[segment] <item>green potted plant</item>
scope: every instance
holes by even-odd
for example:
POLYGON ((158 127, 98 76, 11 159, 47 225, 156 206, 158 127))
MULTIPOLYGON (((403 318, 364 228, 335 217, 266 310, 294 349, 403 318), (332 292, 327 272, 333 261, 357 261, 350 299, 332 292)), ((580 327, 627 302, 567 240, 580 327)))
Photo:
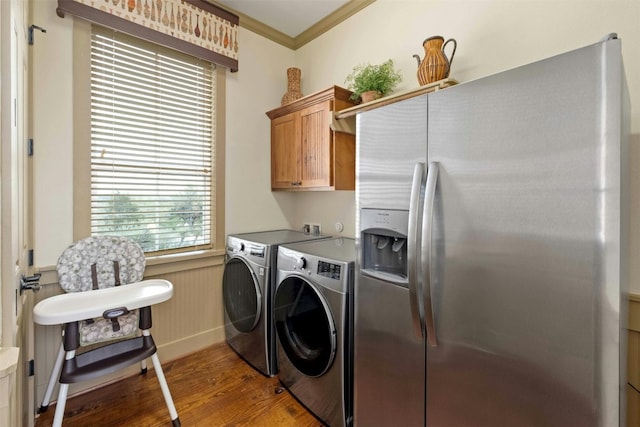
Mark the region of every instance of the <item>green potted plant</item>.
POLYGON ((345 81, 348 85, 348 89, 353 92, 350 98, 355 101, 359 98, 364 102, 368 102, 386 95, 402 80, 401 74, 393 68, 393 61, 390 59, 378 65, 365 64, 360 64, 354 67, 352 73, 348 75, 345 81))

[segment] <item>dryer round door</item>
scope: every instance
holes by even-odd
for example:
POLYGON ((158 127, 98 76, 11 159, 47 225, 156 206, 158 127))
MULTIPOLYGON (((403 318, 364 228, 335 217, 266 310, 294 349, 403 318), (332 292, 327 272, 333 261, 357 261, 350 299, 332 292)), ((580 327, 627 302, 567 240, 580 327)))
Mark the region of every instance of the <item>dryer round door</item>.
POLYGON ((223 278, 223 297, 225 312, 236 329, 241 332, 249 332, 253 330, 259 322, 261 314, 261 303, 262 297, 259 284, 256 275, 247 263, 243 260, 239 258, 232 258, 227 261, 224 269, 223 278))
POLYGON ((334 320, 326 301, 313 285, 300 277, 289 276, 278 285, 274 301, 274 319, 279 341, 290 362, 303 374, 314 377, 324 374, 330 367, 335 357, 336 349, 336 332, 334 320))

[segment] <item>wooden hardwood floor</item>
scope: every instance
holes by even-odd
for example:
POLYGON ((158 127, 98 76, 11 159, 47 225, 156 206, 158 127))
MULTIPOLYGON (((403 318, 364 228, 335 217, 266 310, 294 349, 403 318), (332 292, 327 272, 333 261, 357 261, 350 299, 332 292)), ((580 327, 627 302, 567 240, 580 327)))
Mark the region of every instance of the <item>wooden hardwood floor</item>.
MULTIPOLYGON (((277 378, 267 378, 248 365, 225 343, 220 343, 175 361, 163 363, 163 368, 182 426, 214 426, 237 427, 241 426, 274 427, 317 427, 323 425, 286 391, 282 389, 277 378)), ((64 426, 171 426, 171 421, 155 373, 151 368, 146 375, 136 375, 86 394, 69 399, 65 409, 64 426)), ((51 426, 56 405, 51 405, 47 411, 36 419, 36 427, 51 426)))

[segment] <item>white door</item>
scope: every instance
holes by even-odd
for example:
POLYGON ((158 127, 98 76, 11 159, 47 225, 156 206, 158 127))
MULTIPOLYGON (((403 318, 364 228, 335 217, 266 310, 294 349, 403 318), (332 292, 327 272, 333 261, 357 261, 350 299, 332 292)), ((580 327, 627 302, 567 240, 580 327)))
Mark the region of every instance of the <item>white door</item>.
POLYGON ((17 347, 20 351, 15 380, 11 382, 9 410, 12 424, 32 426, 34 422, 33 376, 29 376, 28 362, 33 359, 33 326, 31 316, 33 301, 32 292, 20 293, 20 278, 30 274, 27 257, 29 246, 29 174, 26 148, 29 122, 27 111, 29 103, 28 80, 28 26, 27 22, 29 2, 13 0, 0 2, 0 30, 1 34, 0 57, 1 77, 0 108, 0 158, 1 166, 0 189, 0 214, 2 225, 0 236, 1 271, 0 276, 2 322, 1 347, 17 347))

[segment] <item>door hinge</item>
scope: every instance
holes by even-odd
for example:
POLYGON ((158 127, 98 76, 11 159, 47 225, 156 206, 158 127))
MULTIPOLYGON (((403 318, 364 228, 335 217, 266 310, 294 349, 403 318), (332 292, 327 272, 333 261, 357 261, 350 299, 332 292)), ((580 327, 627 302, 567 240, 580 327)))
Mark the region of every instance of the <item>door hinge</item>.
POLYGON ((28 28, 28 44, 33 46, 34 42, 34 37, 33 33, 35 28, 43 33, 46 33, 46 29, 36 25, 30 25, 28 28))
POLYGON ((34 264, 34 251, 33 249, 29 249, 27 253, 28 262, 28 266, 33 266, 34 264))
POLYGON ((34 359, 32 359, 28 361, 28 365, 27 370, 29 378, 30 377, 35 375, 35 363, 34 359))
POLYGON ((34 143, 33 138, 29 138, 27 141, 27 154, 29 157, 33 156, 34 152, 34 143))

